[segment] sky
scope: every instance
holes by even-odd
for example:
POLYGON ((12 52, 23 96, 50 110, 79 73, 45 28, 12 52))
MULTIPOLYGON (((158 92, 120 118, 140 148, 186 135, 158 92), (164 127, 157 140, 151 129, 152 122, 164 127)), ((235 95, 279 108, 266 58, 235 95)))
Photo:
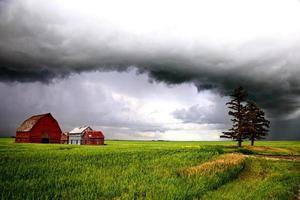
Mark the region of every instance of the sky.
POLYGON ((13 136, 17 127, 31 115, 51 112, 58 121, 63 131, 68 131, 77 126, 88 125, 104 131, 106 138, 114 139, 165 140, 219 140, 220 133, 231 126, 228 110, 225 105, 232 90, 238 86, 243 86, 248 92, 249 98, 257 103, 265 112, 271 123, 269 139, 300 140, 300 0, 209 0, 166 1, 152 0, 103 1, 93 0, 55 0, 51 1, 37 0, 0 0, 0 136, 13 136))

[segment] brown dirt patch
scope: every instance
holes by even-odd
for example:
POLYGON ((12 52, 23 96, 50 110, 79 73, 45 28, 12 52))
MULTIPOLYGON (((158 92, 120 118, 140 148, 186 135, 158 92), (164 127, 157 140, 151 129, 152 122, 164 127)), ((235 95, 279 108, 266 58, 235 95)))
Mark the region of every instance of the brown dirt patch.
POLYGON ((247 155, 247 157, 262 158, 270 160, 282 160, 295 161, 299 161, 300 163, 300 156, 292 155, 247 155))
POLYGON ((258 146, 244 146, 244 148, 250 150, 260 152, 267 152, 265 153, 272 152, 288 153, 292 152, 290 150, 282 148, 274 147, 258 146))
POLYGON ((204 163, 197 166, 195 166, 187 168, 180 170, 180 173, 184 175, 189 176, 196 174, 206 175, 213 174, 215 173, 224 171, 230 167, 232 167, 241 164, 244 160, 246 156, 242 154, 230 153, 232 154, 226 154, 222 155, 215 160, 207 162, 204 163))

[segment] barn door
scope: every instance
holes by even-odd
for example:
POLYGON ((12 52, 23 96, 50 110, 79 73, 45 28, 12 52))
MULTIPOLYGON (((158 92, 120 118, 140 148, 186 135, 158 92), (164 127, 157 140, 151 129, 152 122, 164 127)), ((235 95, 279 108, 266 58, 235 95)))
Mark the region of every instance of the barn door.
POLYGON ((42 134, 41 143, 49 143, 49 137, 48 133, 44 133, 42 134))

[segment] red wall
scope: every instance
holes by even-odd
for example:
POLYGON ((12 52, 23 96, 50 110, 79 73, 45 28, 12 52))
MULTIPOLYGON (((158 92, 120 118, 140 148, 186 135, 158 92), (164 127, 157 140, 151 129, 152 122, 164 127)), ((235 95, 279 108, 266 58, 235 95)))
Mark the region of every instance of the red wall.
POLYGON ((100 136, 93 137, 89 137, 89 132, 86 132, 83 136, 82 140, 83 144, 88 145, 104 145, 104 138, 100 138, 100 136))
POLYGON ((65 134, 61 134, 61 142, 59 143, 64 144, 68 144, 69 137, 67 137, 69 136, 65 134))
MULTIPOLYGON (((61 130, 56 120, 50 116, 46 116, 42 118, 34 125, 34 126, 31 131, 27 133, 29 135, 29 139, 26 139, 30 141, 27 141, 33 143, 41 143, 42 141, 43 136, 47 136, 48 134, 49 142, 50 143, 60 143, 61 135, 61 130)), ((25 139, 22 139, 22 136, 27 134, 26 133, 18 132, 17 131, 16 138, 16 142, 26 142, 25 139)))
POLYGON ((29 143, 30 141, 30 134, 27 132, 18 132, 17 131, 16 136, 15 142, 20 143, 29 143))
POLYGON ((84 137, 83 142, 83 144, 86 145, 104 145, 104 139, 95 138, 91 138, 85 139, 84 137))

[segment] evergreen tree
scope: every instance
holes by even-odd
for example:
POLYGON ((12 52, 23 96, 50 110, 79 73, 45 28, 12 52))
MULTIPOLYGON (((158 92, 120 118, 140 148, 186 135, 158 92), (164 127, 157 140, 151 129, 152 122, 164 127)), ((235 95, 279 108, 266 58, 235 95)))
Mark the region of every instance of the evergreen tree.
POLYGON ((244 133, 245 129, 244 116, 245 118, 245 108, 243 104, 245 102, 247 95, 246 91, 241 87, 239 87, 234 90, 233 94, 229 95, 231 96, 231 101, 227 103, 226 104, 230 110, 228 113, 232 117, 231 121, 233 122, 233 126, 227 132, 223 132, 223 135, 219 136, 222 138, 230 138, 234 140, 238 141, 238 146, 241 147, 242 143, 242 142, 246 137, 244 133))
POLYGON ((248 102, 246 106, 245 107, 245 116, 244 120, 245 128, 245 133, 244 133, 251 141, 251 145, 253 146, 255 140, 264 139, 264 137, 268 134, 268 130, 270 122, 266 119, 265 118, 265 113, 253 102, 248 102))

